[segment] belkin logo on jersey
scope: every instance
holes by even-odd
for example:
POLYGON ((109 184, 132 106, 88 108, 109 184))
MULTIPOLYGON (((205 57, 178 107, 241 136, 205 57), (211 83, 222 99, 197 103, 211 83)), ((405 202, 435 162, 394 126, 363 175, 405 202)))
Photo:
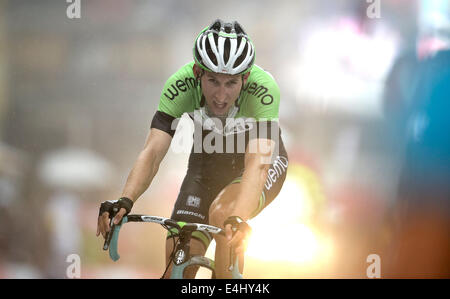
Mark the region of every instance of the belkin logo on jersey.
POLYGON ((225 126, 223 131, 223 135, 227 136, 233 134, 238 134, 243 133, 252 129, 253 129, 254 125, 254 120, 252 119, 246 119, 242 121, 236 121, 233 119, 234 120, 229 123, 231 124, 225 126))
MULTIPOLYGON (((196 153, 246 153, 248 140, 259 138, 262 139, 271 139, 275 144, 279 144, 279 132, 278 125, 271 125, 272 121, 262 120, 257 121, 252 118, 227 118, 223 127, 223 121, 217 118, 209 118, 205 119, 199 111, 194 111, 194 115, 193 120, 197 127, 194 131, 194 137, 193 152, 196 153), (224 138, 235 134, 237 138, 224 138)), ((247 150, 252 153, 258 152, 261 149, 257 147, 251 147, 247 150)), ((277 123, 276 119, 273 123, 277 123)), ((274 150, 277 151, 277 146, 274 150)), ((263 154, 269 154, 265 152, 263 154)))
POLYGON ((255 120, 250 118, 249 119, 239 118, 236 119, 232 118, 228 118, 224 127, 222 127, 222 123, 219 119, 209 118, 204 121, 202 125, 204 130, 212 131, 218 134, 226 136, 234 134, 238 134, 243 133, 252 129, 253 129, 255 120))
MULTIPOLYGON (((239 154, 248 152, 270 154, 258 146, 246 147, 252 139, 270 139, 277 145, 280 141, 278 119, 263 119, 243 118, 244 117, 222 119, 205 116, 200 110, 196 110, 188 115, 194 122, 185 121, 181 118, 180 124, 176 121, 172 121, 171 130, 177 130, 177 134, 174 135, 171 147, 176 153, 187 153, 191 152, 196 153, 204 153, 209 154, 216 153, 239 154), (192 145, 192 136, 194 137, 192 145)), ((274 156, 278 155, 279 146, 275 146, 273 154, 274 156)))

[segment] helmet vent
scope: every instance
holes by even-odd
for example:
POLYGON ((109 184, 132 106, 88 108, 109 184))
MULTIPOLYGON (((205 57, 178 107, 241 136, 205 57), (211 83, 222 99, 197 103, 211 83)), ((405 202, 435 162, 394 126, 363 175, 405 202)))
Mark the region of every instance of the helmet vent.
POLYGON ((194 56, 202 68, 209 70, 213 72, 229 74, 241 74, 249 71, 253 64, 255 59, 255 53, 253 44, 239 23, 235 21, 230 23, 226 23, 219 19, 211 25, 203 30, 199 35, 196 40, 194 48, 194 56))

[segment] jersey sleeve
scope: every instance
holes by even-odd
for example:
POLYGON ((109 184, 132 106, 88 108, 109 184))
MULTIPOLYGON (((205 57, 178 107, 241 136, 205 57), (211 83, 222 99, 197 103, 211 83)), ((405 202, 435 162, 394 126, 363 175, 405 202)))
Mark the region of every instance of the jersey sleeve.
POLYGON ((162 90, 158 107, 158 111, 162 112, 176 118, 181 117, 183 113, 193 111, 195 107, 195 103, 197 95, 196 93, 197 89, 197 84, 192 69, 193 63, 189 63, 180 69, 167 80, 162 90))
POLYGON ((192 68, 193 66, 193 61, 183 66, 166 81, 161 94, 158 108, 154 116, 151 124, 151 128, 156 128, 166 132, 173 137, 180 117, 186 112, 190 112, 194 110, 196 101, 198 101, 198 85, 196 80, 195 80, 192 68))
POLYGON ((167 133, 172 137, 174 136, 175 132, 175 130, 178 124, 179 118, 172 117, 172 116, 168 114, 161 111, 156 111, 151 123, 151 128, 155 128, 163 131, 167 133))
POLYGON ((253 118, 257 121, 265 121, 278 122, 278 116, 280 100, 280 90, 278 85, 272 76, 267 72, 258 67, 259 68, 254 69, 254 74, 251 74, 247 83, 244 89, 244 94, 247 98, 245 102, 246 116, 253 118))

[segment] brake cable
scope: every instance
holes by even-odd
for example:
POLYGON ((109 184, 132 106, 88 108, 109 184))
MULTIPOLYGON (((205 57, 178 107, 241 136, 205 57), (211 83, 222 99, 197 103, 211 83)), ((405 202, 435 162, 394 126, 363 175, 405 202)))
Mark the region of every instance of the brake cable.
MULTIPOLYGON (((179 234, 173 234, 171 237, 173 241, 173 249, 171 254, 169 258, 169 262, 168 262, 165 270, 163 274, 160 279, 163 279, 167 272, 170 266, 173 261, 173 258, 175 254, 176 248, 179 242, 180 242, 180 238, 179 237, 177 241, 175 241, 175 237, 179 236, 179 234)), ((167 225, 163 224, 161 224, 166 230, 170 231, 170 230, 167 225)))

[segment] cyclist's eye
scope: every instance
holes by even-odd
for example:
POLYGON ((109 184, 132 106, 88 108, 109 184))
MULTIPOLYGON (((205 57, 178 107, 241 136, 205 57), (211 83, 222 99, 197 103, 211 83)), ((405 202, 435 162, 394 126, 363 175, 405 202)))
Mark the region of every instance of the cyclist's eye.
POLYGON ((214 84, 218 83, 217 82, 215 79, 211 78, 212 79, 208 79, 208 81, 214 84))

